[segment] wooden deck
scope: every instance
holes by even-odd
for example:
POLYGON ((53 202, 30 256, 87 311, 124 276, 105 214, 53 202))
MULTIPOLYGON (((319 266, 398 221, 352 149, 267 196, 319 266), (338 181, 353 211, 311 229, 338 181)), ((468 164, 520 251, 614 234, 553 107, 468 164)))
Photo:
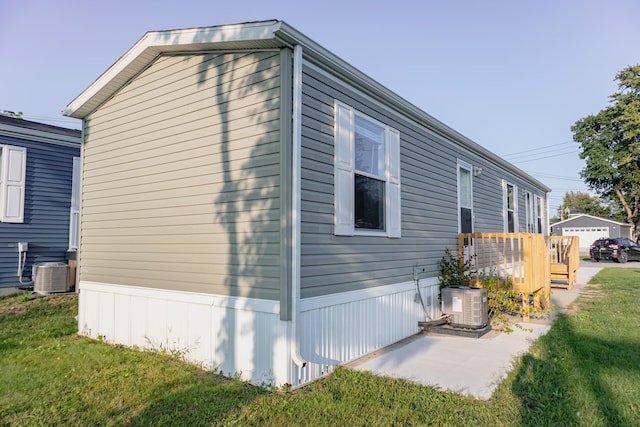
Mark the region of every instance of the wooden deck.
POLYGON ((549 254, 551 277, 551 286, 570 290, 576 282, 577 270, 580 264, 579 243, 579 237, 575 236, 549 236, 545 237, 547 243, 549 254))
POLYGON ((472 233, 459 235, 458 246, 459 258, 469 265, 469 273, 474 281, 479 282, 484 276, 493 275, 502 280, 511 281, 514 291, 522 295, 523 312, 524 320, 529 321, 529 300, 533 295, 534 307, 550 307, 551 267, 548 244, 544 236, 540 234, 528 233, 472 233))

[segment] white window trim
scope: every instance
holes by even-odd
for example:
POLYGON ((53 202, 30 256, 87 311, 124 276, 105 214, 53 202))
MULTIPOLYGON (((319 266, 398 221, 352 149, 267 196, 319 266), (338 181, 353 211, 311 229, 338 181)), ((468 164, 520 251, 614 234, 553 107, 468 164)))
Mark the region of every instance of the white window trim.
POLYGON ((544 200, 541 196, 535 196, 536 203, 535 210, 536 232, 543 234, 547 233, 546 232, 546 209, 544 209, 545 205, 544 200), (541 230, 537 230, 538 220, 540 218, 541 230))
POLYGON ((513 188, 513 192, 514 206, 513 210, 514 214, 514 232, 519 232, 518 209, 518 189, 516 185, 509 182, 505 180, 502 180, 503 198, 503 228, 505 233, 509 233, 508 226, 508 199, 507 190, 509 185, 513 188))
POLYGON ((473 169, 472 165, 462 160, 458 159, 456 172, 457 178, 457 191, 458 195, 457 200, 458 210, 457 208, 458 224, 458 233, 462 233, 461 226, 461 208, 466 207, 462 204, 461 200, 460 183, 460 169, 464 169, 469 171, 470 180, 471 206, 467 207, 471 209, 472 233, 475 229, 475 217, 473 205, 473 169))
POLYGON ((364 114, 341 102, 336 100, 334 104, 334 135, 335 139, 334 172, 334 234, 345 236, 384 236, 394 238, 401 238, 400 164, 400 135, 398 131, 364 114), (384 174, 385 190, 385 231, 355 229, 354 221, 354 184, 355 164, 354 157, 355 143, 354 139, 355 131, 355 116, 361 117, 385 129, 385 170, 384 174))
POLYGON ((27 148, 9 145, 0 145, 1 174, 0 179, 0 221, 8 223, 24 223, 24 211, 26 180, 26 156, 27 148), (10 214, 17 209, 17 214, 10 214), (9 175, 13 170, 13 176, 9 175))
POLYGON ((524 190, 525 206, 525 210, 526 232, 531 233, 536 233, 537 228, 536 215, 537 212, 536 197, 532 192, 524 190))

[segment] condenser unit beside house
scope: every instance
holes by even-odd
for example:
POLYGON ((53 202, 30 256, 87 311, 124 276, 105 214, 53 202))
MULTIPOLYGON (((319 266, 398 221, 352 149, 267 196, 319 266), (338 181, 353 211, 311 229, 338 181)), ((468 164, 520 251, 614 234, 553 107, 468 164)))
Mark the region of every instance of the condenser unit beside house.
POLYGON ((450 326, 474 329, 484 328, 488 323, 488 316, 487 293, 486 289, 461 286, 452 286, 441 289, 442 309, 444 314, 450 315, 450 326))
POLYGON ((35 264, 33 267, 32 277, 34 285, 34 292, 44 294, 64 292, 69 292, 69 279, 68 281, 69 268, 67 264, 62 262, 44 262, 35 264))

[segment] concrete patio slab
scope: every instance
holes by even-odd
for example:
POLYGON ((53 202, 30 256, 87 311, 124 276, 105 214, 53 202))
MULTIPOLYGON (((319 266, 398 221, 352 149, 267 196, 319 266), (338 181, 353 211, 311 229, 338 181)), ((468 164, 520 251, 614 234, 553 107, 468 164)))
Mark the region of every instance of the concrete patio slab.
MULTIPOLYGON (((524 328, 515 328, 512 333, 493 331, 480 338, 471 338, 452 336, 439 336, 427 333, 419 334, 345 365, 353 369, 370 372, 378 375, 405 379, 421 384, 476 397, 480 399, 489 399, 497 386, 507 375, 517 357, 526 353, 533 342, 548 332, 555 317, 551 316, 544 319, 535 319, 528 323, 520 323, 524 328)), ((552 288, 552 302, 561 313, 580 295, 590 278, 605 266, 581 265, 577 273, 577 284, 570 290, 552 288)))

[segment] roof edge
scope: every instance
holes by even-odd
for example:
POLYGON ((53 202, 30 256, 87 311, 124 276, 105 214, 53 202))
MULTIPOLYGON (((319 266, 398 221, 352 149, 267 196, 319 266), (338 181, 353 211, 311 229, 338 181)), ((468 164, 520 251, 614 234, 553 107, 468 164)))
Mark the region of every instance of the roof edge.
POLYGON ((448 139, 453 140, 481 157, 494 162, 518 176, 527 179, 546 193, 552 191, 549 187, 530 175, 427 113, 359 70, 309 38, 282 20, 269 20, 245 23, 186 29, 148 32, 84 91, 69 103, 63 114, 70 117, 83 118, 93 110, 88 104, 90 100, 100 94, 100 104, 114 93, 107 85, 115 80, 121 84, 132 76, 140 72, 154 59, 159 55, 166 52, 184 50, 194 51, 211 49, 212 44, 230 42, 277 40, 284 46, 302 45, 304 57, 313 61, 344 79, 350 84, 387 106, 398 110, 418 123, 448 139))
POLYGON ((613 220, 605 218, 595 216, 587 214, 579 214, 575 216, 552 224, 550 225, 552 226, 556 226, 582 217, 586 217, 595 219, 608 222, 619 225, 627 226, 631 227, 631 225, 627 223, 620 222, 613 220))
MULTIPOLYGON (((0 125, 0 134, 15 138, 26 139, 33 141, 62 145, 78 147, 81 143, 81 131, 58 127, 56 126, 51 126, 55 130, 68 131, 67 134, 53 131, 49 131, 42 129, 35 129, 20 123, 13 124, 13 123, 2 122, 0 125), (70 135, 70 133, 77 133, 77 135, 70 135)), ((36 122, 26 121, 26 123, 33 123, 39 126, 50 126, 36 122)))
POLYGON ((494 161, 504 168, 521 177, 525 178, 533 183, 546 193, 551 192, 551 188, 514 165, 440 121, 359 70, 283 21, 279 21, 279 28, 275 30, 275 34, 289 44, 303 44, 305 57, 311 58, 348 81, 348 82, 384 104, 401 111, 417 122, 448 139, 452 139, 481 157, 494 161))
MULTIPOLYGON (((144 69, 152 59, 165 52, 179 50, 203 50, 203 46, 216 43, 250 41, 274 39, 274 32, 279 26, 280 21, 274 20, 207 27, 197 27, 185 29, 156 31, 150 31, 146 33, 112 65, 95 80, 92 84, 69 103, 61 113, 66 116, 82 119, 88 114, 83 108, 89 101, 105 89, 109 83, 115 80, 122 81, 122 76, 131 74, 135 75, 144 69), (139 62, 140 58, 147 59, 139 62)), ((113 94, 109 90, 108 95, 102 94, 107 99, 113 94)))

